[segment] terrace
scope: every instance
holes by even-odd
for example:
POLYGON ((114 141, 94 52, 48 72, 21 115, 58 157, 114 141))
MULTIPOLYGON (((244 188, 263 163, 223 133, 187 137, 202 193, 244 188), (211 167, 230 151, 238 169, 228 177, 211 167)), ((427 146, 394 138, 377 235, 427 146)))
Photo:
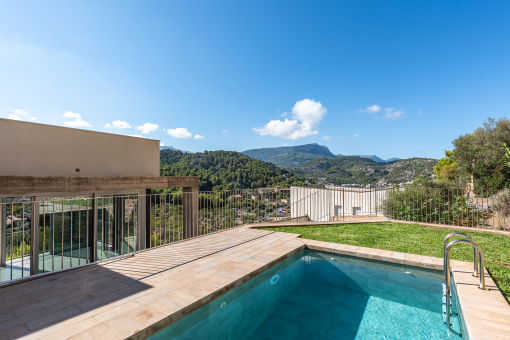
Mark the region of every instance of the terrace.
MULTIPOLYGON (((212 318, 211 303, 221 298, 229 302, 237 287, 255 284, 257 278, 270 270, 281 270, 282 263, 304 250, 333 254, 330 261, 356 263, 356 258, 376 260, 368 266, 380 269, 399 264, 408 272, 425 269, 435 271, 444 270, 441 256, 424 256, 418 242, 407 251, 396 251, 383 244, 378 249, 349 243, 314 241, 314 231, 301 238, 291 226, 302 226, 298 232, 330 229, 337 225, 351 226, 349 232, 335 234, 341 237, 369 227, 384 229, 389 221, 397 221, 398 216, 389 212, 398 210, 396 202, 405 191, 341 188, 319 188, 293 187, 288 195, 247 190, 136 195, 97 196, 91 199, 81 197, 45 199, 41 201, 12 199, 3 204, 7 215, 18 206, 31 206, 30 230, 20 230, 32 236, 39 216, 39 253, 28 252, 10 253, 3 271, 15 273, 16 263, 34 263, 32 256, 38 257, 40 273, 28 270, 2 280, 0 314, 2 338, 51 339, 126 339, 142 339, 163 334, 173 327, 176 335, 192 339, 191 331, 179 330, 183 321, 199 316, 203 319, 212 318), (83 223, 92 211, 86 209, 91 206, 98 207, 95 222, 83 223), (147 202, 144 219, 137 216, 139 202, 147 202), (88 225, 96 235, 96 239, 89 231, 81 233, 88 225), (96 261, 91 261, 90 252, 97 253, 96 261), (185 208, 187 202, 195 207, 185 208)), ((486 290, 477 289, 479 278, 471 276, 473 265, 467 255, 460 261, 452 260, 452 271, 459 303, 462 308, 465 331, 471 339, 504 339, 510 330, 510 307, 490 275, 486 270, 486 290)), ((451 216, 452 224, 439 223, 435 220, 398 221, 403 228, 419 234, 419 224, 436 226, 442 235, 432 247, 442 250, 441 238, 451 230, 467 230, 470 235, 486 233, 507 239, 510 233, 493 227, 490 217, 482 211, 470 210, 470 217, 461 208, 458 214, 443 211, 437 216, 451 216)), ((12 231, 6 234, 11 251, 24 245, 15 242, 12 231)), ((265 329, 265 322, 258 331, 265 334, 278 331, 265 329)), ((335 338, 334 327, 329 325, 329 338, 335 338)), ((483 243, 479 243, 487 254, 491 253, 483 243)), ((409 199, 410 205, 423 203, 409 199)), ((426 189, 435 196, 442 194, 426 189)), ((359 332, 365 329, 359 324, 359 332)))
POLYGON ((159 177, 159 158, 157 141, 16 122, 2 122, 0 129, 0 150, 8 160, 0 168, 7 175, 0 178, 0 331, 3 339, 246 339, 339 339, 358 339, 366 337, 437 338, 504 339, 510 334, 510 272, 508 215, 497 195, 456 189, 428 188, 410 185, 401 188, 313 187, 271 188, 200 192, 197 177, 159 177), (452 248, 450 285, 441 285, 445 279, 442 239, 452 231, 467 231, 486 256, 479 275, 473 275, 471 244, 452 248), (23 159, 12 156, 3 139, 14 133, 21 141, 33 139, 29 145, 16 145, 34 153, 23 159), (69 152, 72 169, 57 156, 69 152), (442 322, 448 314, 453 319, 449 328, 442 322), (485 277, 485 287, 479 288, 482 272, 485 277), (43 160, 36 156, 55 150, 43 160))

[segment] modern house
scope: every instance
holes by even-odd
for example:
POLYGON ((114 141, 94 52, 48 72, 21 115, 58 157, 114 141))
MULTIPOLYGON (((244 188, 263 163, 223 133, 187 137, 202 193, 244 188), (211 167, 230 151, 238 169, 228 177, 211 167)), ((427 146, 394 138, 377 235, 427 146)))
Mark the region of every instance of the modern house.
POLYGON ((197 235, 197 203, 198 179, 191 177, 159 177, 159 141, 155 140, 18 121, 0 119, 0 153, 2 157, 0 168, 0 283, 86 264, 144 249, 150 240, 151 232, 147 222, 151 200, 151 189, 158 188, 183 187, 183 191, 188 193, 182 203, 184 207, 182 239, 197 235))

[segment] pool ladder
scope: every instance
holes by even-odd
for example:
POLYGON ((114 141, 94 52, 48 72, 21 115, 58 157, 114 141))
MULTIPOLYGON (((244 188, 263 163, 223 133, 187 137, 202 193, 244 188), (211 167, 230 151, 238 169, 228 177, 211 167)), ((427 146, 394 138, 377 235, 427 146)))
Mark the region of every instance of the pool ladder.
POLYGON ((480 289, 485 290, 484 261, 484 256, 482 251, 480 248, 472 238, 466 234, 459 232, 455 232, 446 236, 443 242, 444 275, 443 294, 443 307, 445 315, 445 322, 449 330, 460 336, 462 335, 451 328, 451 294, 450 285, 451 279, 450 248, 456 244, 463 243, 472 245, 473 249, 473 261, 474 267, 473 276, 480 277, 480 289), (466 238, 459 238, 451 242, 447 246, 447 241, 451 238, 456 236, 460 235, 466 238))

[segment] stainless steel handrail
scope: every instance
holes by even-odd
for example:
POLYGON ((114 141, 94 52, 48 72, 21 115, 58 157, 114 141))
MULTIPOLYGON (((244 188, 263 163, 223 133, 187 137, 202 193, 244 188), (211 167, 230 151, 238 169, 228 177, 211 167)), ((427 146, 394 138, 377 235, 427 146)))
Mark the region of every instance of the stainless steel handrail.
POLYGON ((444 263, 446 274, 445 280, 446 298, 446 323, 449 330, 458 335, 462 335, 455 331, 451 327, 451 307, 450 274, 450 260, 449 262, 450 249, 453 245, 461 243, 468 244, 472 245, 474 249, 478 252, 480 259, 479 265, 480 281, 480 289, 485 290, 484 260, 484 256, 482 251, 478 245, 473 241, 468 240, 464 239, 458 239, 449 243, 445 251, 445 265, 444 263))
MULTIPOLYGON (((461 235, 465 237, 471 241, 475 244, 477 243, 468 235, 464 233, 459 232, 455 232, 446 236, 443 242, 443 261, 446 261, 446 247, 448 239, 449 239, 457 235, 461 235)), ((477 253, 476 249, 473 249, 473 254, 474 272, 474 276, 478 278, 478 264, 477 253)), ((446 280, 446 264, 444 264, 444 280, 446 280)))

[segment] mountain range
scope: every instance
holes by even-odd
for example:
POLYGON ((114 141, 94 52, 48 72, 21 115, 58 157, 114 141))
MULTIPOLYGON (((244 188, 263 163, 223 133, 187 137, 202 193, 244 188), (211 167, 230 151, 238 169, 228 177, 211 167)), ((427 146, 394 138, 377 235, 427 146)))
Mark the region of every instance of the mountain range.
MULTIPOLYGON (((332 159, 345 156, 341 154, 334 155, 326 146, 315 143, 296 146, 285 146, 269 148, 263 148, 247 150, 241 153, 255 159, 272 163, 283 168, 294 168, 316 159, 321 158, 328 158, 332 159)), ((392 158, 385 160, 375 155, 354 155, 354 157, 367 158, 379 163, 387 163, 399 160, 399 158, 392 158)), ((184 153, 193 153, 186 150, 177 149, 171 146, 160 146, 160 150, 173 150, 180 151, 184 153)))
POLYGON ((373 160, 376 162, 381 163, 387 163, 399 160, 399 158, 392 158, 385 160, 382 159, 375 155, 355 155, 355 157, 366 158, 373 160))
MULTIPOLYGON (((333 158, 344 157, 344 155, 339 154, 335 155, 325 146, 314 143, 298 146, 286 146, 271 148, 262 148, 243 151, 242 153, 256 159, 273 163, 279 167, 290 168, 297 167, 315 159, 322 158, 335 159, 333 158)), ((386 163, 399 160, 399 158, 391 158, 387 160, 384 160, 375 155, 356 155, 352 157, 367 158, 379 163, 386 163)))
POLYGON ((286 146, 271 148, 264 148, 248 150, 241 152, 243 154, 256 159, 272 163, 280 167, 287 168, 293 168, 318 158, 333 158, 337 157, 325 146, 315 143, 309 144, 297 146, 286 146))
POLYGON ((350 184, 355 183, 359 184, 392 183, 408 182, 418 177, 432 178, 433 172, 433 167, 437 164, 437 160, 424 158, 414 158, 399 160, 387 163, 377 162, 371 159, 365 157, 351 156, 343 156, 333 159, 317 159, 292 169, 295 174, 315 180, 320 183, 327 184, 350 184))
POLYGON ((175 147, 169 146, 160 146, 160 150, 173 150, 180 151, 184 153, 190 153, 192 152, 184 150, 173 148, 175 147))
POLYGON ((231 151, 218 151, 198 153, 186 153, 168 148, 160 152, 161 176, 199 176, 200 190, 223 190, 239 188, 254 188, 278 185, 284 187, 295 185, 304 185, 306 180, 313 184, 374 184, 397 183, 410 181, 417 177, 431 178, 433 174, 433 168, 437 161, 433 159, 416 158, 400 160, 387 163, 380 162, 364 157, 353 156, 327 157, 317 158, 293 168, 281 168, 270 162, 261 161, 240 153, 231 151))

